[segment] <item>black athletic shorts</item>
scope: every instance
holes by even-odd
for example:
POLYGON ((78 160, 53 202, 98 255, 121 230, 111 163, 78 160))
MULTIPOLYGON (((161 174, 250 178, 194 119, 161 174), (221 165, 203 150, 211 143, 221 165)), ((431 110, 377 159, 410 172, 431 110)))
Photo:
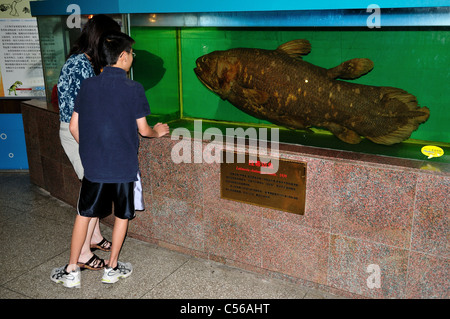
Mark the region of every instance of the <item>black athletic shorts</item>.
POLYGON ((97 217, 102 218, 112 214, 112 205, 114 202, 114 215, 119 218, 132 220, 135 216, 134 195, 134 182, 120 183, 96 183, 83 178, 82 184, 78 201, 78 214, 85 217, 97 217))

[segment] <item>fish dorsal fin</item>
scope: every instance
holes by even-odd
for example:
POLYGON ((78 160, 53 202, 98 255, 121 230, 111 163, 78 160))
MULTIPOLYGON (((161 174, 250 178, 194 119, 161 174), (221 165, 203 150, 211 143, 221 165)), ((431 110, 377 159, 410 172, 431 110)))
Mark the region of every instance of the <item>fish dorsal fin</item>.
POLYGON ((327 76, 331 79, 341 78, 342 79, 355 79, 367 73, 372 70, 374 65, 372 61, 368 59, 362 58, 356 58, 346 61, 335 67, 331 69, 327 70, 327 76))
POLYGON ((301 56, 307 55, 311 50, 311 45, 309 41, 304 39, 300 39, 296 40, 293 40, 280 45, 277 49, 278 51, 282 51, 287 54, 293 58, 300 59, 303 57, 301 56))

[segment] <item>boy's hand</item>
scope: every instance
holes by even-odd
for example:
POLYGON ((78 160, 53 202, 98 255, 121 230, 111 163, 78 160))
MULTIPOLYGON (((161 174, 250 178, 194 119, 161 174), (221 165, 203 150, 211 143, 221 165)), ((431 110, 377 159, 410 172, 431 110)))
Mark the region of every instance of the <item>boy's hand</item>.
POLYGON ((157 137, 160 137, 165 135, 169 133, 169 126, 166 124, 160 123, 158 123, 154 125, 153 130, 156 131, 157 135, 157 137))
POLYGON ((153 128, 150 127, 147 122, 146 117, 143 117, 136 120, 139 134, 141 134, 141 136, 146 137, 154 138, 163 136, 169 133, 169 127, 167 124, 159 123, 155 124, 153 128))

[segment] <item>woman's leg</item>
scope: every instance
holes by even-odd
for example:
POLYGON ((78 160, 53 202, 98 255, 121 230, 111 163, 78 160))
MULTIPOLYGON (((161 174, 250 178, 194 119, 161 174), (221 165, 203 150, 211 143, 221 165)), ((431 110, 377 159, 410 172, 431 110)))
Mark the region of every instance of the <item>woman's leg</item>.
POLYGON ((69 123, 60 122, 60 129, 59 133, 61 144, 77 175, 79 180, 82 180, 84 175, 84 171, 79 153, 79 145, 74 138, 69 130, 69 123))
POLYGON ((97 244, 102 241, 103 237, 101 233, 100 228, 99 218, 95 218, 95 224, 93 230, 92 238, 91 239, 90 244, 95 245, 93 244, 97 244))

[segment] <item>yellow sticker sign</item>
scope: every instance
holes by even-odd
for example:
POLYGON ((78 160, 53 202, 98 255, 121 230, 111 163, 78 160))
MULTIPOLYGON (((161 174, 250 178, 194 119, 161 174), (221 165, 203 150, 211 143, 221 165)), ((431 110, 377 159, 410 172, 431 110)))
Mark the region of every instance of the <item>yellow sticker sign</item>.
POLYGON ((430 159, 434 157, 439 157, 443 155, 444 153, 443 149, 437 146, 429 145, 422 147, 421 152, 426 156, 430 159))

